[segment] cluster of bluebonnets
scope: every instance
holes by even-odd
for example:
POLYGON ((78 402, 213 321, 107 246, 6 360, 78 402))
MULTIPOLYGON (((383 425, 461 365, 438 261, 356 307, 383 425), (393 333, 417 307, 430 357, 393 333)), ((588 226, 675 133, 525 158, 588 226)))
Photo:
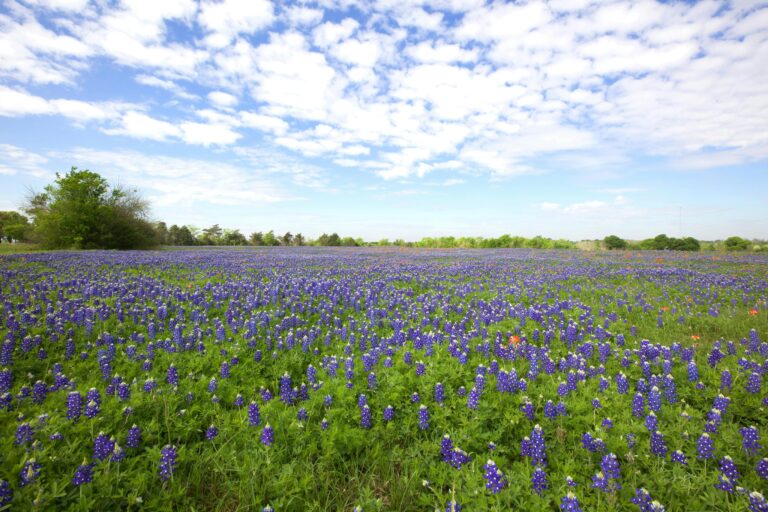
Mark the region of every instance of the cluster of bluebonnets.
POLYGON ((347 509, 452 510, 505 508, 578 510, 768 510, 768 454, 765 441, 768 425, 768 276, 764 257, 595 254, 516 250, 462 251, 331 250, 298 248, 280 250, 54 253, 12 256, 0 259, 0 506, 49 508, 222 507, 238 503, 270 510, 347 509))

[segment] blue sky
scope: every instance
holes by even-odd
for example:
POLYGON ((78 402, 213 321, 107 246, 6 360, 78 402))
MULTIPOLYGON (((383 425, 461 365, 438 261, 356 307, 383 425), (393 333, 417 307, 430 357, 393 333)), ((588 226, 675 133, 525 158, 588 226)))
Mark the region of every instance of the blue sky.
POLYGON ((312 238, 327 231, 371 240, 446 235, 538 235, 579 240, 615 234, 636 240, 661 233, 716 239, 734 235, 768 239, 768 6, 763 2, 687 2, 552 0, 545 2, 495 2, 480 0, 404 0, 273 2, 266 0, 191 1, 9 0, 0 7, 0 209, 18 209, 29 189, 39 190, 73 165, 97 171, 113 182, 138 188, 151 202, 153 219, 203 228, 216 223, 248 234, 254 231, 300 232, 312 238))

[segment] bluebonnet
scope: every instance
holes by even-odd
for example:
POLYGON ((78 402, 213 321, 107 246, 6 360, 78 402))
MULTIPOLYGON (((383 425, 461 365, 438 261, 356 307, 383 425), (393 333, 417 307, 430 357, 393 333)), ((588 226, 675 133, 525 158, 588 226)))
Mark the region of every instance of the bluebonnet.
POLYGON ((167 445, 161 450, 161 456, 159 464, 159 472, 161 480, 165 482, 168 478, 172 478, 177 462, 177 451, 175 446, 167 445))
POLYGON ((24 422, 19 425, 16 430, 15 437, 15 445, 21 445, 31 443, 33 440, 33 436, 34 432, 29 422, 24 422))
POLYGON ((0 480, 0 507, 3 507, 11 503, 13 499, 13 492, 10 487, 10 484, 5 480, 0 480))
POLYGON ((360 407, 360 424, 362 428, 367 429, 371 429, 371 412, 370 408, 367 404, 360 407))
POLYGON ((647 430, 651 433, 656 432, 658 424, 658 419, 654 412, 650 411, 648 415, 646 416, 645 421, 645 426, 647 430))
POLYGON ((666 457, 668 450, 664 436, 661 432, 657 431, 651 434, 650 445, 650 450, 652 454, 662 457, 666 457))
POLYGON ((750 504, 749 507, 749 512, 768 512, 768 502, 764 496, 760 492, 756 491, 752 491, 749 495, 750 504))
POLYGON ((530 436, 531 458, 531 465, 539 465, 545 467, 547 466, 547 459, 544 435, 541 426, 537 424, 534 427, 530 436))
POLYGON ((274 442, 274 431, 268 422, 264 428, 261 435, 261 441, 264 445, 269 446, 274 442))
POLYGON ((248 407, 248 411, 247 413, 250 426, 256 426, 260 425, 261 421, 260 410, 258 405, 255 401, 251 401, 248 407))
POLYGON ((462 508, 463 507, 454 500, 451 500, 446 503, 446 507, 445 512, 461 512, 462 508))
POLYGON ((687 466, 688 465, 687 460, 685 453, 680 450, 677 450, 672 453, 671 458, 672 463, 676 463, 687 466))
POLYGON ((429 428, 429 411, 425 405, 421 405, 418 412, 419 426, 420 430, 425 430, 429 428))
POLYGON ((756 372, 752 372, 748 378, 745 387, 746 391, 753 394, 759 394, 761 389, 762 383, 762 378, 760 374, 756 372))
POLYGON ((645 409, 644 405, 645 403, 644 396, 639 392, 634 395, 632 402, 632 412, 633 416, 638 417, 643 417, 645 409))
POLYGON ((479 390, 474 386, 470 391, 468 395, 467 402, 467 408, 472 409, 478 409, 480 394, 479 390))
POLYGON ((107 460, 113 453, 115 446, 114 438, 112 438, 103 432, 101 432, 95 437, 93 448, 93 458, 100 461, 107 460))
POLYGON ((434 397, 435 401, 437 404, 442 406, 444 402, 444 387, 442 383, 439 382, 435 384, 434 393, 434 397))
POLYGON ((211 440, 215 439, 218 435, 219 433, 218 428, 214 425, 210 425, 207 429, 205 434, 206 440, 211 440))
POLYGON ((39 477, 41 472, 42 466, 33 458, 26 461, 20 472, 20 481, 19 486, 22 488, 26 486, 35 482, 39 477))
POLYGON ((68 394, 67 399, 67 418, 71 420, 76 422, 79 418, 81 414, 82 400, 82 395, 78 391, 73 391, 68 394))
POLYGON ((744 450, 750 455, 756 455, 761 448, 759 430, 754 426, 741 428, 739 431, 742 437, 742 445, 744 450))
POLYGON ((548 488, 547 476, 545 472, 542 468, 538 467, 534 471, 532 475, 532 485, 533 489, 537 494, 541 495, 542 492, 548 488))
POLYGON ((493 494, 499 493, 506 485, 507 479, 498 468, 493 460, 489 459, 483 467, 485 472, 484 477, 486 481, 486 488, 493 494))
POLYGON ((297 412, 297 420, 300 421, 306 421, 308 417, 308 414, 306 408, 302 407, 297 412))
POLYGON ((167 371, 166 376, 166 382, 172 386, 177 386, 179 382, 179 378, 177 369, 172 362, 167 371))
POLYGON ((714 486, 717 488, 733 494, 740 475, 731 457, 727 455, 720 460, 720 468, 719 483, 714 486))
POLYGON ((763 458, 757 462, 755 469, 756 474, 762 478, 768 480, 768 458, 763 458))
POLYGON ((581 507, 578 499, 575 494, 569 491, 566 495, 561 498, 560 510, 564 512, 582 512, 583 509, 581 507))
POLYGON ((142 435, 140 427, 134 424, 128 431, 126 442, 126 446, 130 448, 138 448, 142 435))
POLYGON ((394 412, 395 414, 394 408, 390 405, 389 405, 385 407, 383 414, 383 418, 385 422, 388 422, 394 419, 394 412))
POLYGON ((637 505, 641 512, 664 512, 664 507, 657 501, 653 500, 649 492, 643 488, 637 488, 635 495, 630 501, 636 505, 637 505))

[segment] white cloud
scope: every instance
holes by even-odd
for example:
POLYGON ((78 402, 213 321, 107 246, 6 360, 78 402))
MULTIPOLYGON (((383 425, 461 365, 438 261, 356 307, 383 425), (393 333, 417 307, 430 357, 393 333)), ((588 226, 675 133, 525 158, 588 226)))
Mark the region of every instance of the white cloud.
POLYGON ((165 80, 154 76, 140 74, 135 77, 136 82, 151 87, 157 87, 166 90, 183 99, 190 100, 195 100, 200 99, 196 96, 189 93, 182 87, 173 81, 169 80, 165 80))
POLYGON ((278 117, 270 116, 249 112, 243 112, 240 114, 243 126, 259 129, 259 130, 279 135, 286 133, 290 126, 286 121, 278 117))
POLYGON ((349 37, 359 28, 359 24, 354 18, 346 18, 338 23, 328 22, 324 23, 316 28, 313 32, 313 41, 316 46, 323 48, 329 47, 337 43, 341 40, 349 37))
POLYGON ((38 178, 48 177, 54 174, 49 170, 45 168, 49 158, 44 156, 10 144, 0 144, 0 174, 14 176, 19 174, 28 175, 38 178))
POLYGON ((171 123, 153 118, 145 114, 139 112, 131 111, 122 116, 119 127, 104 129, 104 132, 111 135, 122 135, 135 138, 156 140, 161 141, 174 137, 178 137, 180 133, 179 129, 171 123))
POLYGON ((560 205, 559 203, 547 202, 543 202, 539 204, 540 208, 545 211, 555 211, 560 209, 560 205))
POLYGON ((216 106, 224 108, 228 108, 233 107, 238 103, 238 98, 231 94, 225 92, 219 91, 213 91, 207 94, 209 100, 216 106))
POLYGON ((300 6, 293 6, 286 9, 286 14, 290 23, 295 26, 312 26, 317 24, 322 21, 324 14, 324 10, 300 6))
POLYGON ((205 1, 201 5, 197 20, 200 25, 206 29, 209 33, 205 40, 208 45, 215 48, 221 48, 228 45, 235 36, 241 33, 254 33, 269 26, 275 18, 272 3, 268 0, 225 0, 223 1, 205 1))
POLYGON ((91 121, 104 121, 116 118, 122 112, 135 107, 134 105, 109 102, 86 102, 78 100, 62 99, 47 99, 29 93, 25 91, 10 88, 0 85, 0 116, 15 117, 30 115, 61 115, 79 124, 91 121))
POLYGON ((421 43, 408 47, 406 51, 409 56, 418 61, 424 63, 435 63, 448 64, 456 62, 473 62, 478 58, 478 54, 477 50, 466 50, 457 44, 449 44, 437 42, 423 41, 421 43))
POLYGON ((178 126, 181 130, 181 138, 187 143, 205 146, 218 145, 229 145, 234 143, 242 137, 240 134, 232 130, 229 126, 222 124, 212 124, 192 122, 183 122, 178 126))

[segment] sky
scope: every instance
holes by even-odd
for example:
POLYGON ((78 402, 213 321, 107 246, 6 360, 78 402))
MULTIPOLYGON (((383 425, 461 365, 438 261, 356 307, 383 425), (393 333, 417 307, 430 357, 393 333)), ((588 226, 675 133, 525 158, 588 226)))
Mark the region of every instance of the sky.
POLYGON ((113 183, 136 188, 151 204, 152 219, 204 228, 216 224, 248 234, 255 231, 298 232, 313 238, 324 232, 373 240, 449 235, 460 236, 538 235, 575 240, 600 238, 612 234, 635 240, 663 234, 713 240, 734 235, 768 239, 768 3, 753 1, 628 1, 342 0, 271 2, 267 0, 194 1, 190 0, 0 0, 0 210, 18 209, 30 191, 39 191, 73 166, 98 172, 113 183))

